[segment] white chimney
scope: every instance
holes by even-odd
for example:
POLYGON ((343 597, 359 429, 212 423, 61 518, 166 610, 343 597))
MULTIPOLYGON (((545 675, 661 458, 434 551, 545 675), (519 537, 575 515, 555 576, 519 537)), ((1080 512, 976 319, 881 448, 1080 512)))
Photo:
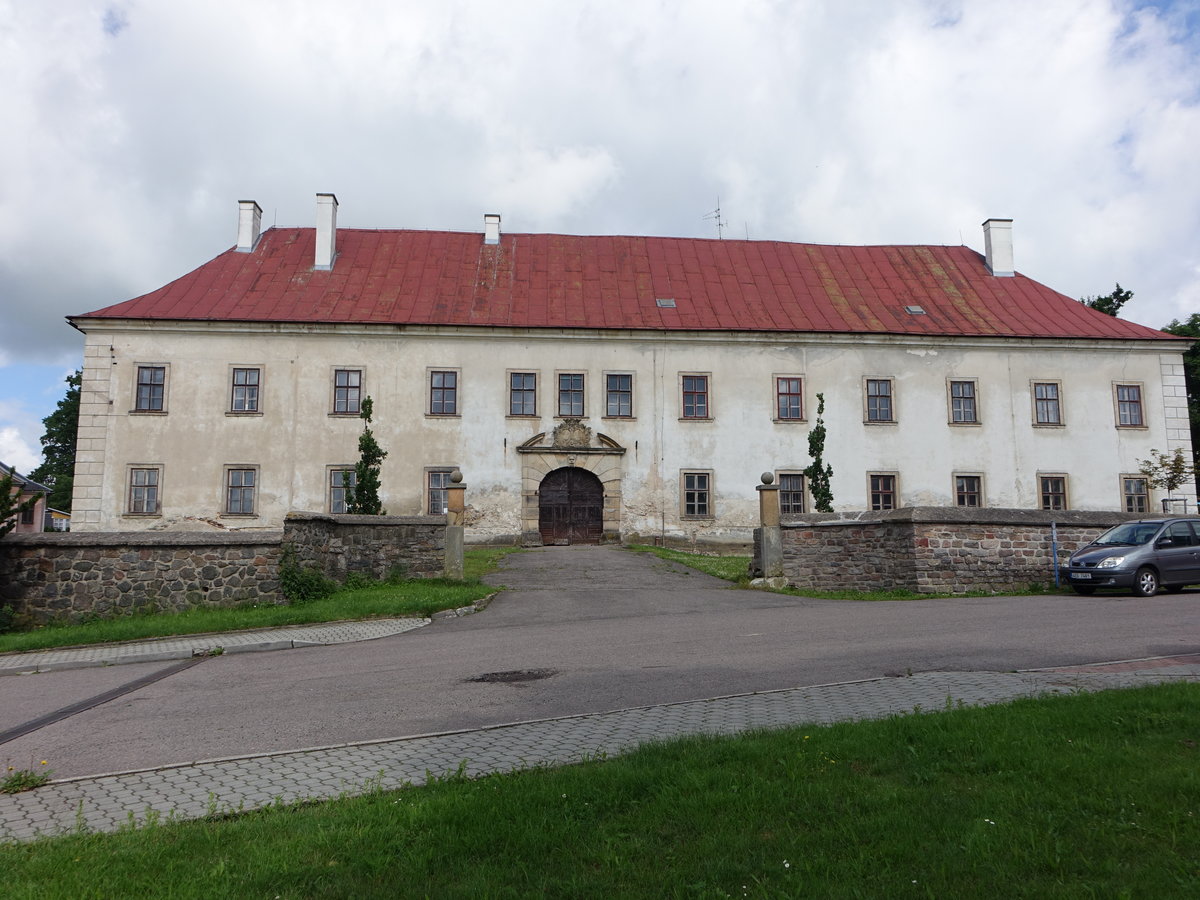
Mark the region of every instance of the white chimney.
POLYGON ((262 210, 255 201, 245 200, 239 202, 239 212, 237 246, 237 252, 252 252, 258 241, 260 234, 262 210))
POLYGON ((983 223, 985 242, 985 253, 986 265, 993 276, 1010 277, 1015 274, 1013 258, 1012 229, 1012 219, 990 218, 983 223))
POLYGON ((331 193, 317 193, 316 248, 314 266, 316 270, 328 270, 332 269, 336 254, 336 222, 338 203, 336 196, 331 193))
POLYGON ((500 228, 501 216, 498 214, 485 214, 484 219, 484 244, 497 245, 500 241, 500 228))

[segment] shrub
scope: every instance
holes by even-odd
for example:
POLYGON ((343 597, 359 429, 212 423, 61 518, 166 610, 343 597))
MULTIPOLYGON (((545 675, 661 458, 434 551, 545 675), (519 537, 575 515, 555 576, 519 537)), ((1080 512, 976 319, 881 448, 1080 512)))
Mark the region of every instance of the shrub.
POLYGON ((312 567, 301 567, 297 560, 294 549, 291 545, 285 545, 280 563, 279 578, 282 592, 291 604, 302 604, 326 598, 338 590, 338 584, 312 567))

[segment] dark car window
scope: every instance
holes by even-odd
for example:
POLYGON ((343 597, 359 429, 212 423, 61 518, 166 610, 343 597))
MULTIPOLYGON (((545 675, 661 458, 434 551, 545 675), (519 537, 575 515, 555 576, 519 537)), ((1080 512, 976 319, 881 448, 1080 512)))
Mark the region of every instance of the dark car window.
POLYGON ((1096 539, 1095 545, 1144 545, 1151 541, 1161 528, 1161 523, 1131 522, 1114 527, 1096 539))
POLYGON ((1166 536, 1171 538, 1174 546, 1185 547, 1195 545, 1195 535, 1191 523, 1187 521, 1172 522, 1166 531, 1166 536))

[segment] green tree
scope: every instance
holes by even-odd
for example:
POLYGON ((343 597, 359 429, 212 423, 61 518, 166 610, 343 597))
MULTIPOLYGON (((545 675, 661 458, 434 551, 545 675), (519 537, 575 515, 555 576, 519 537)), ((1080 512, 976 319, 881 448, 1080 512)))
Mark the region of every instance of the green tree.
POLYGON ((0 468, 3 473, 0 477, 0 538, 6 535, 16 527, 18 517, 21 513, 33 508, 38 499, 38 495, 33 495, 23 501, 19 501, 19 494, 15 485, 14 472, 4 468, 0 468))
POLYGON ((360 458, 355 467, 355 484, 347 486, 346 510, 349 514, 381 515, 387 513, 382 507, 380 495, 380 480, 381 462, 388 455, 377 442, 370 427, 373 411, 373 400, 368 396, 362 400, 360 416, 364 421, 364 430, 359 439, 358 443, 360 458))
POLYGON ((1155 449, 1150 450, 1151 460, 1137 460, 1140 473, 1145 476, 1150 486, 1166 490, 1169 499, 1175 491, 1186 483, 1194 482, 1196 478, 1196 466, 1194 460, 1187 459, 1182 448, 1177 448, 1171 453, 1164 453, 1155 449))
POLYGON ((1080 302, 1088 307, 1104 313, 1115 318, 1124 304, 1131 300, 1134 295, 1132 291, 1122 289, 1119 283, 1116 283, 1114 291, 1107 295, 1083 298, 1080 302))
POLYGON ((52 488, 47 504, 52 508, 68 512, 71 508, 73 481, 76 454, 82 371, 77 370, 65 379, 68 388, 65 396, 59 402, 55 411, 42 420, 46 430, 41 438, 43 463, 28 474, 31 479, 52 488))
POLYGON ((825 406, 823 393, 817 393, 818 404, 816 422, 808 436, 809 450, 812 463, 804 470, 814 502, 815 512, 832 512, 833 495, 831 490, 832 466, 825 463, 823 457, 826 435, 826 430, 823 420, 823 414, 825 406))

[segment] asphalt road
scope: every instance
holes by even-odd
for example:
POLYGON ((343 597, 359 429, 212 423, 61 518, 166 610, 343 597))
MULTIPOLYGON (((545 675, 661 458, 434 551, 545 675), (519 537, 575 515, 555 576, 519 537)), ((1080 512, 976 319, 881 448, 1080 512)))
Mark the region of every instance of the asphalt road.
MULTIPOLYGON (((0 762, 22 766, 47 758, 57 777, 97 774, 241 755, 389 738, 677 701, 934 670, 999 671, 1200 652, 1200 592, 1151 598, 1061 595, 862 603, 805 599, 739 589, 687 569, 614 547, 562 547, 511 555, 492 581, 507 587, 482 614, 437 622, 419 631, 368 642, 288 651, 215 657, 0 746, 0 762)), ((161 663, 0 678, 0 732, 166 668, 161 663)))

